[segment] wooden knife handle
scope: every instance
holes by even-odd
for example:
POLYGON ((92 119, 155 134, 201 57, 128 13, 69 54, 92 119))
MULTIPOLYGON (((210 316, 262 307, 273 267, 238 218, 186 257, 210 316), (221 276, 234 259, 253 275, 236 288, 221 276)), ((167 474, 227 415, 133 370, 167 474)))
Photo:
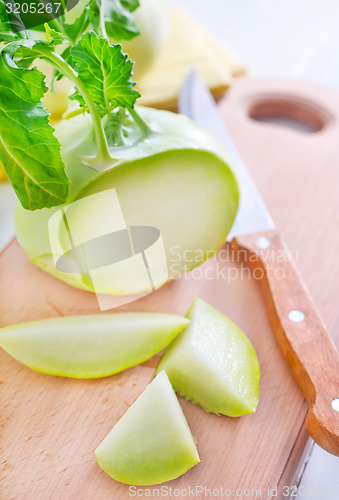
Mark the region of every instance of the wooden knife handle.
POLYGON ((317 444, 330 453, 339 456, 339 375, 339 354, 293 261, 289 252, 276 231, 268 231, 235 237, 231 244, 241 262, 251 268, 254 277, 261 284, 267 305, 269 315, 278 343, 293 374, 307 401, 309 409, 306 421, 307 428, 311 436, 317 444))

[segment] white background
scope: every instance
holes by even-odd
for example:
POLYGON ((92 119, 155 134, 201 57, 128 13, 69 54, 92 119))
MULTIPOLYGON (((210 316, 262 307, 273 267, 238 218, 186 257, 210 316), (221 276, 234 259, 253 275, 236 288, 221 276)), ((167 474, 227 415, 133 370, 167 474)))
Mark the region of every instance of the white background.
POLYGON ((247 62, 250 76, 282 76, 308 80, 338 88, 339 90, 339 0, 168 0, 169 3, 184 6, 197 21, 220 39, 228 43, 247 62))
MULTIPOLYGON (((277 76, 308 80, 339 89, 339 0, 167 0, 171 3, 185 7, 194 19, 237 52, 248 66, 250 76, 277 76)), ((315 445, 301 480, 299 493, 295 498, 310 500, 339 499, 339 459, 325 452, 315 445), (318 489, 336 484, 337 493, 331 497, 320 494, 318 489)))

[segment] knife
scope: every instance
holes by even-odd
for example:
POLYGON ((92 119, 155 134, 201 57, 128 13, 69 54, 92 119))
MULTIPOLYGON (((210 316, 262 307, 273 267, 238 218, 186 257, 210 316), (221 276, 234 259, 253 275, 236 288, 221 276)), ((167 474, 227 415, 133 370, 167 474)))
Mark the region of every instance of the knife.
POLYGON ((232 248, 252 269, 261 270, 260 282, 265 299, 270 320, 280 348, 294 376, 308 403, 308 413, 306 419, 307 430, 316 443, 331 454, 339 456, 339 354, 294 263, 290 260, 276 263, 274 256, 283 251, 286 256, 290 255, 249 173, 241 159, 228 133, 212 96, 196 71, 192 71, 188 76, 182 88, 179 98, 179 111, 190 118, 220 141, 233 159, 240 187, 241 198, 238 212, 227 241, 232 248), (283 276, 278 276, 274 271, 278 266, 284 270, 283 276), (270 278, 267 277, 270 268, 270 278))

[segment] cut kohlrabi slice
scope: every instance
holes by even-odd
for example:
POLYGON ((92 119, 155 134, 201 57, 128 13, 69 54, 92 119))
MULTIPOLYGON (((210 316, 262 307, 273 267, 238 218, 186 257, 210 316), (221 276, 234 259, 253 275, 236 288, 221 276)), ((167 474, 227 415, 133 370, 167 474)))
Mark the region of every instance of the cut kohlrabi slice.
POLYGON ((171 480, 183 474, 200 461, 195 442, 176 396, 165 372, 161 371, 157 376, 122 417, 95 451, 97 462, 104 471, 118 481, 132 485, 149 485, 161 483, 171 480))
POLYGON ((166 346, 187 324, 188 320, 176 315, 156 313, 118 313, 84 316, 74 316, 53 318, 10 326, 0 329, 0 346, 16 359, 34 370, 48 374, 78 378, 94 378, 112 375, 132 366, 139 364, 150 358, 166 346))
POLYGON ((259 366, 256 354, 252 345, 246 335, 227 317, 201 299, 195 299, 187 315, 190 323, 170 345, 167 349, 158 367, 158 372, 165 369, 175 391, 193 402, 198 404, 209 412, 235 417, 254 412, 258 404, 259 366))

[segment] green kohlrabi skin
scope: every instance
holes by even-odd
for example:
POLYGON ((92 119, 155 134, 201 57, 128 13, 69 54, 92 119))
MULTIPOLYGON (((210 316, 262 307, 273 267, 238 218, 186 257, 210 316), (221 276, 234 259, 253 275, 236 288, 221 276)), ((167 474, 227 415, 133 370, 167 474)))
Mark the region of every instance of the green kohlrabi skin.
MULTIPOLYGON (((166 281, 177 277, 182 273, 195 267, 212 255, 224 242, 235 218, 239 201, 239 195, 237 181, 230 167, 226 152, 216 140, 184 116, 149 108, 137 107, 137 111, 149 128, 142 133, 136 123, 131 121, 126 124, 122 146, 109 148, 114 161, 99 171, 87 166, 82 159, 96 153, 90 115, 77 116, 59 123, 55 133, 62 145, 62 153, 66 166, 66 172, 71 182, 68 203, 114 188, 127 226, 152 226, 160 231, 167 260, 168 276, 166 281)), ((93 284, 81 273, 67 273, 57 269, 55 265, 55 258, 52 254, 48 228, 49 219, 61 207, 31 211, 25 210, 17 203, 15 217, 17 239, 32 262, 58 278, 76 287, 94 292, 93 284)), ((111 294, 130 294, 144 291, 142 285, 131 284, 128 280, 123 284, 114 278, 107 282, 96 281, 95 292, 111 294)), ((60 256, 68 250, 62 218, 60 224, 56 223, 53 232, 58 242, 60 256)), ((76 223, 86 229, 86 221, 96 210, 95 202, 91 197, 76 223)))

